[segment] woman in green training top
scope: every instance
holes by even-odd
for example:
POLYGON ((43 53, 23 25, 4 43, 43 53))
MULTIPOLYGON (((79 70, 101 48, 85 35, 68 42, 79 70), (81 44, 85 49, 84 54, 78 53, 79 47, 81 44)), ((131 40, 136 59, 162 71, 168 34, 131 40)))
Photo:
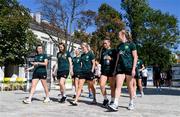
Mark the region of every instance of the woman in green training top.
POLYGON ((46 70, 48 63, 47 55, 43 53, 43 49, 42 45, 38 45, 36 48, 36 50, 37 54, 35 55, 34 62, 31 62, 32 66, 32 67, 26 69, 26 71, 28 71, 34 69, 33 74, 32 80, 32 84, 29 97, 26 99, 22 101, 26 104, 30 104, 32 100, 32 97, 35 91, 35 89, 39 80, 40 80, 44 88, 46 95, 46 99, 45 97, 44 103, 50 102, 49 95, 48 87, 47 84, 46 80, 47 76, 47 70, 46 70))
POLYGON ((70 75, 73 75, 72 62, 70 55, 70 53, 66 51, 66 48, 64 43, 60 43, 59 46, 59 52, 57 54, 57 61, 58 65, 57 74, 57 78, 59 81, 60 88, 60 92, 62 96, 62 97, 59 102, 62 103, 64 103, 66 99, 65 88, 65 82, 70 72, 70 75))
POLYGON ((78 89, 78 83, 81 73, 82 64, 81 61, 81 57, 79 49, 75 49, 74 53, 75 51, 75 56, 76 57, 72 58, 73 68, 73 73, 74 73, 72 77, 73 79, 73 83, 75 87, 75 93, 73 97, 74 99, 76 97, 76 93, 78 89))
POLYGON ((121 42, 117 48, 117 54, 118 52, 116 63, 116 83, 115 98, 114 103, 112 103, 109 107, 111 110, 116 111, 118 110, 118 100, 121 94, 121 90, 123 83, 126 77, 127 84, 128 86, 128 90, 130 95, 130 100, 128 108, 130 110, 134 109, 133 96, 134 91, 133 86, 133 79, 136 73, 136 69, 137 61, 138 58, 137 53, 136 46, 132 41, 130 33, 125 30, 121 30, 119 33, 119 38, 120 42, 121 42))
POLYGON ((111 92, 111 102, 109 103, 113 103, 114 102, 115 92, 115 78, 113 76, 114 69, 115 65, 116 53, 115 49, 112 49, 110 46, 111 43, 109 38, 107 38, 103 40, 103 48, 100 54, 101 54, 100 57, 101 71, 100 82, 100 86, 103 97, 104 97, 103 106, 108 106, 109 102, 108 98, 107 97, 106 90, 106 86, 105 88, 107 80, 109 80, 110 84, 111 92))
POLYGON ((95 66, 95 57, 93 53, 90 49, 90 46, 86 43, 82 43, 81 46, 83 52, 81 56, 82 68, 82 75, 80 77, 78 84, 78 89, 76 93, 76 97, 75 100, 70 102, 72 105, 77 106, 77 102, 80 96, 81 92, 82 89, 85 81, 87 81, 92 91, 93 95, 93 99, 92 104, 96 104, 96 95, 95 95, 96 93, 93 80, 94 80, 94 74, 93 74, 95 66))

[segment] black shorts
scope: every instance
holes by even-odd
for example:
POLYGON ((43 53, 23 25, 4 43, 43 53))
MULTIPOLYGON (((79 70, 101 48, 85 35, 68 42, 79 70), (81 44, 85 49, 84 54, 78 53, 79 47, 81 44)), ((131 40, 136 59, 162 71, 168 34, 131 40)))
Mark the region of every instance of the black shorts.
POLYGON ((82 75, 81 73, 80 79, 90 80, 91 81, 95 79, 95 78, 94 74, 90 71, 88 72, 82 72, 82 75))
POLYGON ((156 81, 158 81, 162 78, 160 77, 154 77, 155 82, 156 81))
POLYGON ((132 75, 132 69, 130 69, 118 68, 116 71, 116 75, 119 74, 131 75, 130 76, 132 75))
POLYGON ((101 72, 101 76, 102 75, 109 77, 113 77, 113 71, 111 70, 102 70, 101 72))
POLYGON ((81 77, 81 73, 79 72, 74 72, 74 76, 73 74, 72 78, 80 78, 81 77))
POLYGON ((136 71, 135 78, 138 79, 142 79, 142 73, 136 69, 136 71))
POLYGON ((57 79, 59 79, 63 77, 63 78, 67 79, 67 78, 69 74, 69 70, 64 70, 66 71, 57 71, 57 79))
POLYGON ((47 77, 47 73, 45 72, 41 72, 43 73, 33 73, 33 75, 32 79, 46 79, 47 77))

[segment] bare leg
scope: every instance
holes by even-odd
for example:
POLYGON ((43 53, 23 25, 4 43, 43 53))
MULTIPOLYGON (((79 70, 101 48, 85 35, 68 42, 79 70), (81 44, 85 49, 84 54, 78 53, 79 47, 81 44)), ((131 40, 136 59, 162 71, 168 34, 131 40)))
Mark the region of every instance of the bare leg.
POLYGON ((31 100, 36 88, 37 84, 39 80, 40 79, 33 79, 32 82, 32 84, 30 92, 29 99, 31 100))
POLYGON ((111 92, 111 101, 114 102, 115 94, 115 81, 116 81, 114 77, 109 77, 110 84, 111 92))
POLYGON ((46 80, 42 79, 41 78, 41 82, 44 88, 44 92, 45 90, 46 97, 49 97, 49 92, 46 80))
POLYGON ((133 97, 137 96, 136 95, 136 88, 137 90, 136 83, 136 78, 133 78, 133 91, 134 89, 133 93, 134 91, 133 97))
POLYGON ((138 84, 141 95, 143 93, 142 80, 143 79, 138 79, 138 84))
POLYGON ((85 82, 85 79, 79 79, 78 84, 78 88, 76 93, 76 97, 74 101, 77 102, 80 96, 81 92, 82 89, 85 82))
POLYGON ((107 100, 107 95, 106 97, 107 93, 106 95, 106 89, 105 84, 106 86, 107 77, 103 75, 101 75, 100 80, 100 84, 101 92, 105 100, 105 97, 107 100))
POLYGON ((132 76, 126 75, 126 79, 128 87, 128 91, 130 96, 130 100, 132 100, 134 95, 134 89, 133 85, 134 79, 133 80, 132 76))
POLYGON ((61 95, 64 96, 65 96, 65 81, 66 79, 62 77, 61 77, 59 82, 61 95))
POLYGON ((93 97, 95 101, 96 99, 96 88, 95 90, 93 79, 92 81, 88 81, 88 83, 93 94, 93 97))
POLYGON ((78 92, 78 88, 79 78, 75 78, 75 86, 74 84, 75 88, 75 92, 77 93, 78 92))
POLYGON ((116 77, 116 84, 115 95, 115 99, 114 104, 117 105, 118 105, 118 101, 121 94, 121 89, 125 78, 125 74, 117 74, 116 77))

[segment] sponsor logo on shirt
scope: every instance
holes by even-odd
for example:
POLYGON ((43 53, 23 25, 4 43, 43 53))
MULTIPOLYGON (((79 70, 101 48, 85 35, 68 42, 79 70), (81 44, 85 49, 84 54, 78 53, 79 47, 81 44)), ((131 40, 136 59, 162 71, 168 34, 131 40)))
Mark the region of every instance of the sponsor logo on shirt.
POLYGON ((120 55, 124 55, 124 51, 120 50, 119 53, 120 55))

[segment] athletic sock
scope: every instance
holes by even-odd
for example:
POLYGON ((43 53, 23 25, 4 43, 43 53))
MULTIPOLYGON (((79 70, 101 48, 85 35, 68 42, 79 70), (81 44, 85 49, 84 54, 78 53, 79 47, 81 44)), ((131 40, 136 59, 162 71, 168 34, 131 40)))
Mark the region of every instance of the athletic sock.
POLYGON ((107 95, 105 95, 104 98, 104 100, 108 100, 107 95))
POLYGON ((115 98, 113 96, 111 99, 111 102, 114 102, 115 98))
POLYGON ((130 101, 130 104, 133 104, 134 103, 132 98, 130 101))
POLYGON ((115 98, 114 100, 114 104, 117 105, 118 105, 118 98, 115 98))

